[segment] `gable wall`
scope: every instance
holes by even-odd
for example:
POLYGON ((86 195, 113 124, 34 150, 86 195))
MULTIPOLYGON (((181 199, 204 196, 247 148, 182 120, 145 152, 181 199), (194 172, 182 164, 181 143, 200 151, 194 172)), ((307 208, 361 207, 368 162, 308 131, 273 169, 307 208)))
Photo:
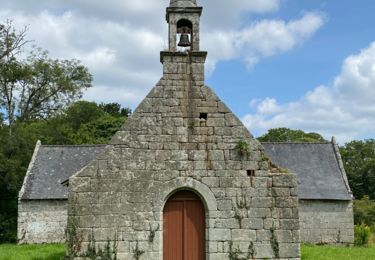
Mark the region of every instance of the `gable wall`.
POLYGON ((280 174, 275 168, 271 173, 268 161, 263 154, 263 148, 250 134, 240 121, 203 82, 204 63, 206 54, 200 52, 188 54, 162 53, 164 72, 163 78, 144 100, 121 130, 114 137, 103 153, 99 157, 80 172, 70 178, 69 195, 70 202, 69 223, 77 223, 77 229, 82 240, 82 251, 75 255, 82 255, 90 242, 89 238, 94 236, 98 245, 103 245, 108 240, 118 240, 118 259, 133 259, 136 246, 144 251, 143 259, 158 260, 162 259, 163 206, 171 194, 177 190, 188 189, 198 194, 206 206, 206 260, 228 259, 231 243, 239 247, 245 257, 252 243, 255 250, 254 259, 274 258, 276 254, 271 243, 272 232, 276 235, 279 245, 280 259, 299 259, 299 238, 298 201, 296 189, 296 180, 294 174, 280 174), (241 157, 235 147, 241 139, 248 144, 249 154, 241 157), (247 170, 254 170, 256 177, 251 181, 247 174, 247 170), (153 242, 149 241, 151 230, 157 230, 153 242), (208 113, 207 121, 199 118, 200 113, 208 113))

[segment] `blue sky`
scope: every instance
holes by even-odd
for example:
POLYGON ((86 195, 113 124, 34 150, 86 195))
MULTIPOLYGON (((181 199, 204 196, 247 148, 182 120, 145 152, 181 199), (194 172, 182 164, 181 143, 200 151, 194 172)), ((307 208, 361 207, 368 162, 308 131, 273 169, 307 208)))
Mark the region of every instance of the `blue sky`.
POLYGON ((243 116, 249 111, 249 96, 235 93, 250 93, 255 98, 277 97, 280 102, 286 102, 296 100, 308 91, 321 84, 326 84, 332 81, 336 75, 340 73, 342 63, 347 56, 357 53, 375 40, 375 31, 373 27, 375 23, 375 1, 367 0, 361 0, 361 5, 356 1, 347 0, 343 1, 338 0, 322 1, 292 0, 286 0, 282 2, 280 10, 274 13, 247 17, 246 20, 250 23, 254 20, 260 20, 266 18, 288 20, 298 16, 304 12, 312 10, 322 12, 326 17, 325 24, 307 41, 288 52, 264 60, 252 69, 248 70, 241 61, 235 60, 219 63, 215 71, 207 80, 208 84, 214 87, 221 97, 228 103, 237 115, 243 116))
MULTIPOLYGON (((209 52, 206 70, 206 81, 241 119, 251 132, 258 136, 270 128, 283 127, 319 132, 327 138, 335 135, 341 143, 355 139, 372 138, 374 134, 375 116, 375 43, 374 17, 375 0, 325 0, 202 0, 198 3, 204 7, 201 36, 203 49, 209 52)), ((165 8, 170 1, 140 0, 134 1, 112 0, 105 1, 95 0, 43 0, 37 1, 1 0, 0 20, 13 19, 16 27, 29 26, 28 36, 38 45, 50 51, 50 56, 58 58, 77 58, 87 65, 94 76, 94 87, 85 93, 85 99, 100 102, 117 102, 134 109, 162 75, 158 52, 167 46, 167 25, 165 21, 165 8)))

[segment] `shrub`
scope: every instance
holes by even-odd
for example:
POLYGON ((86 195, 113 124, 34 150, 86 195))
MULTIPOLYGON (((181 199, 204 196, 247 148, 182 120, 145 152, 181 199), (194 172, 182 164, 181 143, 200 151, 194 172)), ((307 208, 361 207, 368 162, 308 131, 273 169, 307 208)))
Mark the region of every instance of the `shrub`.
POLYGON ((371 235, 371 231, 370 227, 365 224, 360 224, 362 225, 355 225, 354 229, 355 235, 355 239, 354 244, 357 246, 366 246, 368 243, 371 235))
MULTIPOLYGON (((360 200, 355 200, 354 203, 354 218, 355 224, 359 225, 363 223, 369 226, 371 226, 375 225, 375 202, 369 199, 369 196, 365 196, 360 200)), ((373 230, 374 232, 375 230, 375 226, 373 230)))
POLYGON ((250 152, 250 148, 248 143, 242 140, 238 141, 235 148, 239 154, 239 155, 244 157, 245 156, 249 156, 250 152))
POLYGON ((370 230, 371 229, 372 234, 375 235, 375 222, 372 226, 371 224, 370 230))

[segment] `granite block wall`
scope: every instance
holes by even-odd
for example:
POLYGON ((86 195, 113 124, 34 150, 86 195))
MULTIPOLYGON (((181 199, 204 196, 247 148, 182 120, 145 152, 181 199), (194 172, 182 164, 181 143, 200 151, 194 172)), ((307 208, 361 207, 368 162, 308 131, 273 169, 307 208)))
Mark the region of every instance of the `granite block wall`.
POLYGON ((69 223, 76 223, 76 227, 80 251, 71 253, 78 257, 84 256, 90 242, 90 238, 95 237, 96 246, 104 245, 107 240, 118 242, 117 259, 133 259, 137 248, 144 252, 140 259, 161 260, 163 253, 163 208, 170 195, 179 190, 191 190, 200 196, 206 208, 206 246, 205 251, 207 260, 228 259, 231 250, 241 250, 240 256, 245 257, 250 253, 254 259, 300 259, 297 183, 294 174, 282 172, 267 159, 260 143, 254 139, 243 124, 208 87, 204 85, 204 64, 206 52, 177 53, 173 52, 163 52, 161 58, 164 68, 163 77, 142 102, 128 121, 114 137, 101 155, 69 180, 69 223), (157 229, 153 242, 149 241, 151 230, 157 229), (242 149, 237 146, 241 143, 242 149))
POLYGON ((20 244, 60 243, 65 243, 65 231, 67 220, 67 200, 20 200, 18 208, 18 238, 20 244))
POLYGON ((315 244, 352 244, 354 240, 354 231, 353 208, 352 201, 334 201, 312 200, 301 200, 299 208, 300 214, 301 242, 315 244))

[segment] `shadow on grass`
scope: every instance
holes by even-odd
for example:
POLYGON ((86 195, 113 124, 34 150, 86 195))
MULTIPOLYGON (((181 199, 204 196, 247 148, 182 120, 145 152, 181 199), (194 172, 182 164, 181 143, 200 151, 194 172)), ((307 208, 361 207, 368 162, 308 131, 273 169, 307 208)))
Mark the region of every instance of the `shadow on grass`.
POLYGON ((64 260, 65 256, 65 253, 54 253, 47 256, 43 257, 34 257, 30 260, 64 260))

